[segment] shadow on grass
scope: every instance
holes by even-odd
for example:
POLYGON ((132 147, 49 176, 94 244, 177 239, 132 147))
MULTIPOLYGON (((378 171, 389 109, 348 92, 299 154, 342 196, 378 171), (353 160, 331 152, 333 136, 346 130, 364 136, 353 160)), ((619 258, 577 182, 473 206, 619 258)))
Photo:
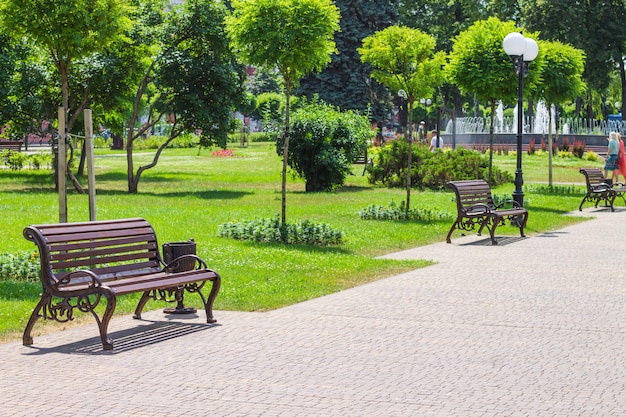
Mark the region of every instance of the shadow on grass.
MULTIPOLYGON (((258 242, 250 240, 238 240, 239 241, 251 246, 258 248, 265 249, 269 248, 287 250, 285 251, 327 254, 338 254, 351 255, 355 253, 338 245, 334 246, 325 246, 310 244, 291 244, 275 242, 258 242)), ((229 238, 223 237, 225 239, 237 240, 229 238)))
POLYGON ((41 285, 38 280, 33 282, 34 281, 0 280, 0 300, 4 299, 7 300, 23 300, 32 301, 34 305, 38 302, 42 290, 41 285))
MULTIPOLYGON (((339 193, 354 192, 371 191, 371 187, 352 185, 343 185, 332 191, 318 191, 308 192, 304 190, 290 190, 288 194, 315 194, 334 193, 341 194, 339 193)), ((277 193, 281 193, 278 190, 277 193)))

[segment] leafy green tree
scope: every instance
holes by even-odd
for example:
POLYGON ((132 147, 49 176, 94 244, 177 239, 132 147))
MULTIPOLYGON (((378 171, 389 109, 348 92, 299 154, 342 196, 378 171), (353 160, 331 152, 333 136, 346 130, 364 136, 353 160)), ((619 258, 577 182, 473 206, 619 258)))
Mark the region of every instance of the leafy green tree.
POLYGON ((227 20, 227 27, 232 42, 235 48, 246 63, 267 68, 278 68, 285 82, 285 93, 286 101, 282 180, 281 222, 286 223, 286 187, 287 163, 289 152, 290 122, 290 98, 293 85, 305 75, 311 72, 320 70, 330 62, 330 55, 337 50, 333 37, 339 26, 339 11, 331 0, 234 0, 232 4, 234 10, 227 20))
POLYGON ((450 51, 452 46, 452 39, 459 33, 466 29, 476 21, 485 18, 485 3, 468 0, 455 0, 443 2, 436 0, 400 0, 398 6, 401 23, 407 26, 417 28, 432 35, 436 39, 437 45, 437 50, 450 51))
POLYGON ((14 39, 5 34, 0 34, 0 126, 6 127, 5 133, 12 138, 17 139, 24 137, 27 133, 38 133, 42 125, 34 122, 41 120, 45 111, 46 101, 46 88, 49 84, 50 73, 45 65, 34 60, 38 53, 35 48, 19 39, 14 39))
POLYGON ((62 95, 62 106, 68 110, 69 84, 69 72, 73 61, 90 53, 102 50, 129 28, 131 23, 129 16, 131 9, 125 0, 92 0, 88 2, 73 0, 4 0, 0 5, 0 21, 10 32, 18 36, 24 36, 31 39, 49 53, 59 72, 62 95))
POLYGON ((398 23, 398 15, 395 2, 387 0, 337 0, 336 3, 341 12, 340 31, 335 35, 335 40, 339 53, 332 56, 332 60, 328 66, 318 74, 311 74, 302 79, 296 93, 311 98, 316 95, 325 102, 330 103, 343 109, 351 109, 363 112, 369 110, 372 120, 383 120, 389 113, 391 102, 391 98, 388 90, 370 77, 371 67, 367 64, 361 62, 357 50, 362 44, 362 40, 376 31, 398 23))
MULTIPOLYGON (((567 100, 574 100, 586 88, 582 76, 584 69, 584 52, 581 50, 557 41, 541 41, 539 46, 544 64, 541 75, 542 83, 538 85, 537 95, 545 100, 547 108, 551 109, 553 105, 557 105, 562 103, 567 100)), ((548 149, 552 150, 552 112, 549 110, 548 135, 548 149)), ((552 152, 549 152, 549 185, 552 185, 552 152)))
POLYGON ((280 79, 280 74, 274 69, 269 70, 265 68, 261 67, 254 69, 254 74, 249 79, 248 85, 247 85, 249 92, 257 96, 264 93, 282 93, 282 79, 280 79))
POLYGON ((626 0, 590 0, 582 2, 569 0, 558 0, 548 1, 530 0, 522 2, 522 23, 528 30, 541 32, 542 39, 559 41, 571 45, 584 51, 586 56, 585 63, 584 78, 588 87, 587 102, 587 111, 588 117, 593 117, 592 103, 592 96, 605 93, 609 83, 611 72, 618 67, 622 73, 622 103, 626 102, 626 74, 624 74, 624 62, 626 38, 626 0))
MULTIPOLYGON (((490 104, 490 126, 489 141, 490 145, 489 166, 491 173, 493 153, 494 119, 497 101, 501 100, 506 103, 514 103, 517 97, 518 80, 517 75, 512 67, 511 58, 503 51, 502 43, 505 36, 512 32, 520 32, 512 21, 504 22, 494 16, 486 20, 478 21, 469 28, 458 35, 454 40, 454 44, 446 70, 449 80, 460 88, 463 92, 476 95, 477 99, 490 104)), ((529 90, 533 90, 541 76, 542 63, 540 55, 532 64, 533 70, 529 74, 525 84, 529 90)), ((534 37, 534 34, 524 35, 534 37)))
POLYGON ((200 131, 200 145, 206 147, 214 145, 226 146, 232 110, 243 101, 243 68, 236 64, 226 36, 224 21, 227 11, 220 1, 187 0, 181 7, 168 11, 164 19, 154 15, 156 20, 151 23, 155 29, 156 43, 145 37, 140 37, 153 53, 144 61, 146 65, 136 86, 132 109, 127 122, 128 129, 126 144, 129 193, 136 193, 141 176, 145 171, 154 167, 164 149, 177 137, 186 132, 200 131), (133 144, 168 115, 170 115, 171 128, 167 139, 157 150, 151 162, 134 170, 133 144), (138 122, 143 115, 146 120, 138 122))
POLYGON ((412 161, 413 123, 412 118, 415 101, 422 97, 427 97, 432 95, 436 86, 440 85, 444 80, 442 68, 445 61, 444 54, 434 52, 435 44, 434 38, 418 29, 414 29, 402 26, 391 26, 364 39, 362 48, 358 49, 362 61, 369 63, 372 67, 372 77, 382 84, 387 86, 393 92, 401 92, 406 98, 408 105, 408 123, 409 127, 407 137, 409 148, 407 162, 406 191, 407 189, 406 206, 407 213, 410 209, 411 171, 412 161))
MULTIPOLYGON (((367 116, 350 111, 341 112, 339 109, 327 104, 314 101, 294 111, 292 118, 291 145, 287 163, 295 173, 306 181, 306 192, 328 191, 343 184, 347 175, 353 170, 351 165, 355 158, 363 153, 371 134, 370 124, 367 116)), ((277 149, 281 149, 281 140, 277 140, 277 149)))
MULTIPOLYGON (((75 0, 4 0, 0 5, 0 24, 15 36, 28 38, 49 54, 60 75, 61 95, 61 104, 65 111, 64 126, 68 125, 69 97, 69 76, 71 65, 74 60, 103 49, 121 35, 131 24, 129 17, 131 9, 125 0, 93 0, 88 2, 75 0)), ((82 188, 69 169, 68 171, 75 187, 81 193, 82 188)), ((66 221, 65 207, 60 207, 60 221, 66 221)))

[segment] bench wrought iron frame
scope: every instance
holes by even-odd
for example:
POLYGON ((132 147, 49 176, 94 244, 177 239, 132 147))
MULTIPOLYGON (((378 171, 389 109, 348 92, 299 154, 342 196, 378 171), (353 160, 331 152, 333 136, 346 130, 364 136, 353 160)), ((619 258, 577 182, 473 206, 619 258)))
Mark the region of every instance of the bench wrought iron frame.
POLYGON ((35 243, 38 247, 41 267, 40 277, 43 289, 40 300, 34 309, 26 326, 23 336, 23 345, 33 345, 32 329, 39 318, 65 322, 73 320, 75 311, 91 313, 97 322, 104 351, 113 349, 113 344, 107 332, 109 322, 115 311, 117 296, 133 293, 142 293, 133 317, 140 320, 143 308, 150 299, 172 302, 180 302, 185 291, 199 294, 203 302, 208 323, 215 323, 212 308, 220 287, 221 279, 218 273, 210 269, 202 259, 192 254, 180 256, 166 265, 160 255, 156 235, 151 225, 145 219, 134 218, 104 221, 35 225, 26 227, 23 233, 26 239, 35 243), (181 263, 194 258, 195 269, 173 273, 181 263), (208 280, 212 283, 209 295, 205 297, 202 290, 208 280), (103 311, 99 307, 103 299, 107 301, 103 311))
POLYGON ((624 195, 626 192, 626 186, 621 183, 610 184, 604 176, 602 171, 598 168, 582 168, 578 171, 585 176, 586 184, 586 193, 581 202, 578 210, 581 211, 585 202, 593 202, 596 209, 600 202, 604 202, 604 207, 610 207, 611 211, 615 211, 614 206, 614 202, 617 197, 621 197, 626 205, 626 199, 624 195))
POLYGON ((521 238, 525 236, 524 231, 528 216, 528 211, 513 200, 508 200, 496 205, 493 200, 490 187, 486 181, 482 180, 449 181, 448 186, 455 192, 457 208, 457 217, 446 238, 446 243, 451 243, 451 236, 454 230, 472 231, 478 226, 478 235, 480 235, 485 227, 489 231, 492 244, 496 245, 495 231, 498 225, 504 225, 507 219, 519 228, 521 238))

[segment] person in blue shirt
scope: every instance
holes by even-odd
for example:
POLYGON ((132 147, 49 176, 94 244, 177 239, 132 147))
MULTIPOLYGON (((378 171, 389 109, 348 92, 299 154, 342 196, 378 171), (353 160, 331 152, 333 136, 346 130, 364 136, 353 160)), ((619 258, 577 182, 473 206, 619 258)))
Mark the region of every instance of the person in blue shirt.
POLYGON ((618 156, 620 147, 616 132, 610 132, 608 139, 608 143, 607 158, 604 167, 604 176, 608 181, 607 173, 611 170, 611 179, 612 183, 617 182, 618 164, 619 160, 618 156))

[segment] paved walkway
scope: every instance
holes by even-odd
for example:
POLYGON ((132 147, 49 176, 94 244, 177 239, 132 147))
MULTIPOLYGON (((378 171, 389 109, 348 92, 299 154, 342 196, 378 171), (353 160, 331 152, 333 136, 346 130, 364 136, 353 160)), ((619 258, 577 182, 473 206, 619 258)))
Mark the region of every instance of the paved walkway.
POLYGON ((159 311, 146 313, 144 322, 125 317, 112 319, 111 331, 117 345, 114 352, 102 352, 95 323, 36 338, 34 348, 15 343, 0 345, 0 416, 14 416, 318 416, 626 416, 626 209, 620 206, 614 214, 603 210, 585 209, 598 218, 555 232, 523 239, 507 238, 498 246, 485 245, 483 238, 454 236, 452 245, 442 243, 394 254, 389 258, 430 258, 439 264, 268 313, 216 312, 220 325, 212 327, 202 324, 202 318, 178 316, 171 321, 159 311))

